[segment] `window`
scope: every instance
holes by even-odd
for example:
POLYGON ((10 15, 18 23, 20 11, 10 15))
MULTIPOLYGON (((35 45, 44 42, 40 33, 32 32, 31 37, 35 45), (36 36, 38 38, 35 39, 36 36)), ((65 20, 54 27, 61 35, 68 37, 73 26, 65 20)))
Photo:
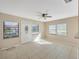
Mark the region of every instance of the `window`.
POLYGON ((5 21, 3 24, 3 37, 4 39, 9 38, 15 37, 19 37, 19 24, 17 22, 5 21))
POLYGON ((32 31, 33 33, 38 32, 39 32, 39 25, 35 24, 33 24, 32 27, 32 31))
POLYGON ((48 32, 51 34, 62 35, 66 36, 67 34, 67 24, 58 24, 54 25, 49 25, 48 32))
POLYGON ((56 25, 49 25, 49 29, 48 29, 50 34, 56 34, 56 25))
POLYGON ((67 35, 67 25, 65 24, 57 24, 57 34, 60 35, 67 35))

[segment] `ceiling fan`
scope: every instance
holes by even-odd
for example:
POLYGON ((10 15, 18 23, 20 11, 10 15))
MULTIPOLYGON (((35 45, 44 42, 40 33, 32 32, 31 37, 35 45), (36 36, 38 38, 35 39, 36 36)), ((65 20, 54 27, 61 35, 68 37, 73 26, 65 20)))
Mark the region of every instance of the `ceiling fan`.
POLYGON ((48 12, 47 11, 45 12, 39 12, 39 15, 38 15, 42 20, 42 17, 45 21, 47 18, 52 18, 52 16, 49 16, 48 12))

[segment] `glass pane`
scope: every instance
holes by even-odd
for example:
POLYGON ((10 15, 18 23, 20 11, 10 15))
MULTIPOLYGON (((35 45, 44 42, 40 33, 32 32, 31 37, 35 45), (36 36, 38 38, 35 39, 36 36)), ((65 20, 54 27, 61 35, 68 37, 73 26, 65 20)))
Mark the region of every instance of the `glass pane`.
POLYGON ((39 32, 39 25, 35 24, 33 25, 32 26, 32 32, 39 32))
POLYGON ((3 29, 4 33, 3 37, 4 35, 4 39, 5 38, 17 37, 18 36, 19 38, 19 26, 17 25, 20 25, 16 22, 6 21, 2 24, 4 25, 3 29))
POLYGON ((50 34, 56 34, 56 25, 49 25, 49 29, 48 30, 50 34))
POLYGON ((57 27, 57 34, 60 35, 67 35, 67 25, 65 24, 58 24, 57 27))

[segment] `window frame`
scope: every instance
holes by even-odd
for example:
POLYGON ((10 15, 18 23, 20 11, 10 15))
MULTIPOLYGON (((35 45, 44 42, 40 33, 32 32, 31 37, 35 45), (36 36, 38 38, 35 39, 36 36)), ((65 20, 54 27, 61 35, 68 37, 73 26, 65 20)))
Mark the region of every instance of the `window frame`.
POLYGON ((39 24, 32 24, 32 28, 31 26, 32 29, 31 30, 32 34, 38 34, 39 33, 39 24), (37 29, 36 32, 33 32, 33 26, 37 26, 38 27, 38 31, 37 29))
MULTIPOLYGON (((48 32, 49 32, 49 34, 51 34, 51 35, 56 35, 57 34, 57 30, 56 30, 57 29, 57 25, 56 24, 51 24, 48 26, 48 32), (55 33, 50 33, 49 31, 50 31, 49 26, 52 26, 52 25, 55 26, 55 29, 53 29, 53 30, 55 30, 55 33)), ((52 29, 51 30, 52 30, 52 29)))
POLYGON ((3 21, 3 39, 7 39, 19 37, 19 22, 14 21, 10 21, 6 20, 8 21, 3 21), (9 29, 6 29, 6 25, 7 26, 5 23, 7 22, 16 23, 18 24, 16 26, 18 27, 13 27, 13 26, 9 28, 11 29, 8 31, 13 30, 11 28, 13 28, 16 32, 16 29, 18 34, 14 33, 17 34, 15 36, 12 34, 11 33, 10 31, 9 34, 4 34, 7 33, 5 31, 9 29), (13 36, 10 36, 8 35, 12 35, 13 36), (5 36, 7 35, 7 37, 5 36))
POLYGON ((58 26, 57 29, 57 35, 62 36, 67 36, 68 34, 68 27, 67 23, 58 23, 60 24, 56 24, 58 25, 56 26, 65 24, 66 26, 66 30, 65 28, 66 32, 64 35, 58 34, 58 26))
POLYGON ((59 23, 57 24, 49 24, 48 27, 48 32, 50 35, 54 35, 63 36, 67 36, 68 34, 68 24, 67 23, 59 23), (61 25, 62 24, 66 24, 66 35, 62 35, 58 34, 57 30, 58 32, 58 27, 57 26, 60 24, 61 25), (56 33, 57 34, 50 33, 49 30, 49 26, 51 25, 55 25, 56 26, 56 31, 55 29, 56 33))

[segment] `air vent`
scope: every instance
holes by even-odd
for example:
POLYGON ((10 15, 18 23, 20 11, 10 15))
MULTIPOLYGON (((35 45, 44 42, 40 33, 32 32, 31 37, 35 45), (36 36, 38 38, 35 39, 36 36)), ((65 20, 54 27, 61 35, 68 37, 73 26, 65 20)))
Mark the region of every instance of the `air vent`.
POLYGON ((68 3, 72 1, 73 0, 63 0, 67 3, 68 3))

